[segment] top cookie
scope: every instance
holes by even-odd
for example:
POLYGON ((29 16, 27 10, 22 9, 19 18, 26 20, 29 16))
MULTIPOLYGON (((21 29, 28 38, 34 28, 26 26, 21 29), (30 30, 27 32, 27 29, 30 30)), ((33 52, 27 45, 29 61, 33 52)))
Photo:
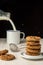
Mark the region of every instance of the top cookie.
POLYGON ((3 55, 9 52, 8 51, 6 48, 5 50, 1 50, 0 53, 0 55, 3 55))
POLYGON ((38 36, 27 36, 26 39, 26 41, 39 41, 41 38, 38 36))

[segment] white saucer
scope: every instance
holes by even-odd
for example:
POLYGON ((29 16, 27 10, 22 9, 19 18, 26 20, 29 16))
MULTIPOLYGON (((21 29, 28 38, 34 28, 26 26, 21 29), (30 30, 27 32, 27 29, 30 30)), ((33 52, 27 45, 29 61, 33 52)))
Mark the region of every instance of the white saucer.
POLYGON ((21 58, 22 57, 26 59, 29 59, 34 60, 43 59, 43 54, 41 54, 37 56, 26 55, 23 51, 21 54, 21 58))

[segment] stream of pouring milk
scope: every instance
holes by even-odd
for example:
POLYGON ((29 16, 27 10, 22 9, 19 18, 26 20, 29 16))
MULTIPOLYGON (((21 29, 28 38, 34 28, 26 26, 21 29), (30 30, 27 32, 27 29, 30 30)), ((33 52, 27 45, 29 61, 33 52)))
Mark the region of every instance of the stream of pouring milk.
POLYGON ((16 31, 16 28, 12 20, 9 18, 5 16, 0 16, 0 20, 4 20, 9 21, 12 26, 14 31, 16 31))

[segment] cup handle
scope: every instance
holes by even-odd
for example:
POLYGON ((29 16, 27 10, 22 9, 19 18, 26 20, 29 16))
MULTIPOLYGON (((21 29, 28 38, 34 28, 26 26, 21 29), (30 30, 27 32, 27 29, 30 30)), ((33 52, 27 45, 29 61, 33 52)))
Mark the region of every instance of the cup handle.
POLYGON ((20 32, 21 35, 22 33, 23 37, 21 38, 21 42, 25 37, 25 33, 24 32, 20 32))

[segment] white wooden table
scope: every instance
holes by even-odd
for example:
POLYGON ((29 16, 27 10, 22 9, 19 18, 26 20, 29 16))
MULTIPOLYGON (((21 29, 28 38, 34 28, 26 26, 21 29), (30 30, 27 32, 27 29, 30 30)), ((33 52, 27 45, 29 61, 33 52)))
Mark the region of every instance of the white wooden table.
MULTIPOLYGON (((4 49, 8 49, 9 51, 9 53, 13 54, 17 57, 16 58, 15 60, 7 61, 0 60, 0 65, 39 65, 37 64, 42 65, 43 65, 43 60, 38 60, 36 61, 23 59, 20 54, 23 50, 23 49, 18 52, 13 52, 9 49, 9 45, 7 44, 5 39, 0 39, 0 50, 4 49)), ((41 52, 43 52, 43 39, 41 39, 41 52)), ((25 44, 25 43, 24 42, 24 44, 25 44)))

